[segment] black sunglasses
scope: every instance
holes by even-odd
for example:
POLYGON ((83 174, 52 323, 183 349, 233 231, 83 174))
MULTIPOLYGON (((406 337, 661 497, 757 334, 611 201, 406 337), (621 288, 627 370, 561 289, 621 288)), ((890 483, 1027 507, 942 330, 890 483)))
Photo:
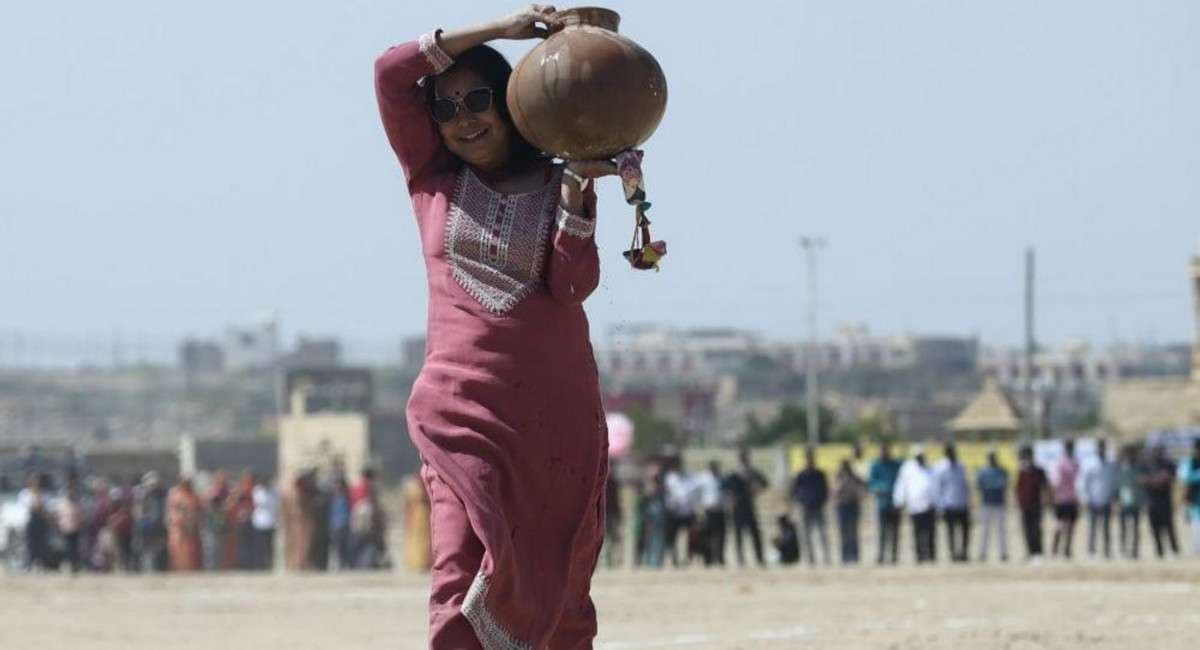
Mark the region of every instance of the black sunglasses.
POLYGON ((491 108, 493 100, 493 90, 489 87, 481 87, 469 91, 462 97, 461 101, 453 98, 437 98, 433 100, 430 107, 432 118, 439 123, 448 123, 456 117, 461 107, 470 112, 476 114, 484 113, 491 108))

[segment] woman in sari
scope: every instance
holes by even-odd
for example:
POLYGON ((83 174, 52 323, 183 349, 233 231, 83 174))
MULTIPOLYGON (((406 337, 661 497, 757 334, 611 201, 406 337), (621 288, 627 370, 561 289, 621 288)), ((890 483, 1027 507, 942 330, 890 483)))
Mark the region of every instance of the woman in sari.
POLYGON ((167 503, 168 551, 171 571, 180 572, 194 572, 202 570, 201 522, 203 521, 204 505, 194 489, 190 478, 184 477, 168 492, 167 503))

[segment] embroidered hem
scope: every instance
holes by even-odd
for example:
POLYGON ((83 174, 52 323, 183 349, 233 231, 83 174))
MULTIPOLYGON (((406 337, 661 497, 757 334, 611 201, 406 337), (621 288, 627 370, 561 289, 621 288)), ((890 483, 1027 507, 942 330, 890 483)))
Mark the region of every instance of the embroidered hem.
POLYGON ((481 571, 474 578, 461 607, 461 612, 472 626, 484 650, 533 650, 533 646, 520 641, 510 634, 487 608, 486 601, 489 585, 486 577, 481 571))
POLYGON ((419 50, 426 58, 434 69, 434 74, 440 74, 453 64, 453 60, 437 43, 436 35, 437 31, 423 34, 419 37, 418 42, 419 50))
POLYGON ((595 219, 587 219, 569 212, 564 208, 560 208, 560 215, 557 223, 559 230, 576 237, 581 238, 593 237, 595 230, 595 219))

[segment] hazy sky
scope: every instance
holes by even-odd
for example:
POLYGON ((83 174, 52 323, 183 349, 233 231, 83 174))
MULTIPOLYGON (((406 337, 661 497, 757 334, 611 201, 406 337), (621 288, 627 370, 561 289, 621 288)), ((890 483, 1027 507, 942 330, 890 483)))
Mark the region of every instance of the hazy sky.
MULTIPOLYGON (((588 306, 597 334, 622 322, 661 321, 682 325, 735 325, 787 337, 804 332, 804 267, 796 240, 800 234, 822 235, 830 241, 821 261, 821 325, 864 320, 877 332, 978 333, 994 343, 1019 341, 1023 248, 1039 250, 1040 338, 1183 340, 1193 332, 1186 269, 1200 230, 1200 2, 1179 1, 850 1, 742 3, 609 2, 623 14, 622 30, 654 53, 667 73, 671 97, 666 118, 647 148, 646 172, 657 235, 672 247, 661 274, 630 271, 621 257, 633 219, 614 182, 603 190, 599 232, 604 278, 588 306)), ((426 291, 416 232, 398 167, 377 119, 371 76, 375 55, 432 27, 473 23, 515 8, 497 2, 229 1, 6 1, 0 9, 0 329, 62 333, 128 331, 163 337, 212 332, 273 307, 289 332, 336 333, 355 339, 387 341, 424 330, 426 291)), ((533 45, 525 41, 501 47, 512 57, 533 45)))

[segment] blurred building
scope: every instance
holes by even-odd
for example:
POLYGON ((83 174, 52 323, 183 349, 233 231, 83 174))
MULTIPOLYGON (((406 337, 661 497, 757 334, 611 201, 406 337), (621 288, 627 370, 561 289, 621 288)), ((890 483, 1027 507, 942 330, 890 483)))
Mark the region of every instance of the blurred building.
POLYGON ((289 481, 305 469, 315 469, 327 475, 339 473, 352 477, 369 467, 378 470, 381 480, 395 482, 419 469, 420 459, 408 436, 405 418, 403 412, 384 412, 376 410, 373 403, 373 384, 369 370, 354 368, 291 369, 286 377, 287 412, 279 419, 278 470, 283 481, 289 481))
POLYGON ((189 339, 184 340, 179 346, 178 357, 179 367, 187 373, 221 373, 224 369, 224 353, 220 343, 213 340, 189 339))
POLYGON ((405 338, 402 342, 400 354, 402 367, 408 370, 415 371, 420 369, 423 365, 426 352, 426 338, 422 336, 405 338))
POLYGON ((263 370, 275 367, 280 348, 278 324, 273 318, 267 318, 257 324, 244 327, 231 327, 226 330, 223 347, 226 368, 232 371, 263 370))
POLYGON ((342 344, 335 338, 312 338, 301 335, 293 349, 288 352, 283 361, 286 368, 301 368, 332 367, 340 365, 342 360, 342 344))
POLYGON ((1177 377, 1138 378, 1114 383, 1105 388, 1103 402, 1103 418, 1106 428, 1118 436, 1135 439, 1154 434, 1160 434, 1200 427, 1200 254, 1191 260, 1189 276, 1193 292, 1193 313, 1195 333, 1190 372, 1177 377))
MULTIPOLYGON (((626 379, 676 379, 680 377, 715 377, 723 374, 740 372, 748 363, 763 360, 792 372, 803 373, 808 359, 808 343, 802 340, 770 341, 753 332, 728 328, 678 329, 653 325, 625 325, 610 331, 607 341, 596 351, 598 367, 606 378, 618 381, 626 379)), ((975 372, 979 358, 980 346, 977 337, 962 337, 908 334, 893 336, 873 336, 865 324, 838 325, 830 339, 818 343, 815 358, 822 370, 850 370, 864 368, 891 370, 925 369, 942 374, 967 374, 975 372)))

